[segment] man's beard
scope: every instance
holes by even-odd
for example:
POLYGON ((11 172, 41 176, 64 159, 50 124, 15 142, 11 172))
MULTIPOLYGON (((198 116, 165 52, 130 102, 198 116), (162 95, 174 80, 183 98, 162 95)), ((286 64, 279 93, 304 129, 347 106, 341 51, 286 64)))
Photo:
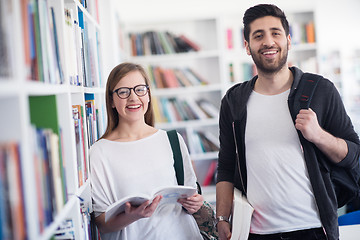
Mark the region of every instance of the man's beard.
MULTIPOLYGON (((286 45, 285 53, 286 53, 285 55, 281 55, 279 60, 277 64, 268 66, 265 64, 263 62, 260 57, 257 56, 262 55, 259 53, 254 55, 250 47, 249 48, 251 55, 251 56, 258 71, 269 74, 275 73, 282 69, 287 62, 288 52, 288 45, 286 45)), ((283 52, 282 50, 281 53, 283 52)))

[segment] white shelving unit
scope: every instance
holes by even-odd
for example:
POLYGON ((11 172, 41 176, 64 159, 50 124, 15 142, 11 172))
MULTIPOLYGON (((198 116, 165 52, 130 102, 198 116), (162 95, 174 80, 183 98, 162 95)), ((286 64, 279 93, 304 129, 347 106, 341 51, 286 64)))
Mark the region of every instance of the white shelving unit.
POLYGON ((90 132, 89 123, 86 119, 86 98, 93 98, 97 110, 96 131, 99 135, 105 131, 106 121, 104 88, 109 69, 117 64, 118 58, 108 59, 114 49, 103 45, 116 41, 116 32, 109 29, 114 23, 111 17, 114 13, 111 0, 101 1, 94 0, 88 1, 86 8, 77 0, 45 0, 31 1, 10 0, 0 2, 1 43, 0 58, 3 65, 0 74, 0 109, 4 114, 0 119, 1 182, 0 195, 5 196, 16 189, 21 193, 11 196, 6 204, 7 197, 0 199, 0 208, 4 211, 0 234, 6 234, 9 239, 38 239, 50 239, 66 222, 72 224, 64 231, 75 239, 89 239, 89 215, 91 211, 90 176, 88 158, 89 143, 88 138, 90 132), (78 158, 72 105, 80 105, 84 108, 83 131, 83 162, 78 158), (39 144, 40 135, 35 136, 36 129, 51 129, 58 140, 48 151, 53 154, 45 155, 43 145, 39 144), (19 148, 19 158, 2 158, 12 147, 19 148), (80 78, 81 72, 73 66, 80 66, 83 72, 87 72, 87 82, 72 83, 80 78), (4 165, 6 171, 20 170, 22 174, 4 175, 4 165), (20 177, 22 186, 14 186, 11 179, 20 177), (83 34, 85 40, 81 43, 81 34, 76 36, 75 29, 83 34), (84 47, 83 57, 79 56, 80 46, 84 47), (15 165, 16 159, 20 160, 20 165, 15 165), (107 58, 106 64, 101 60, 107 58), (80 24, 75 26, 74 21, 80 24), (52 206, 46 207, 51 202, 52 206), (37 64, 32 65, 36 60, 37 64))

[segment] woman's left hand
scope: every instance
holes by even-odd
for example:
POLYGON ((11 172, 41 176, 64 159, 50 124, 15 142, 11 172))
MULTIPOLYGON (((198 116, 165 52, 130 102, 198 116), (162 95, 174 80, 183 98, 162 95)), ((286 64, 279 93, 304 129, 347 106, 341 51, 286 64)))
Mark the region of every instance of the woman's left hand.
POLYGON ((196 212, 200 209, 203 204, 203 202, 204 200, 202 195, 198 194, 194 194, 193 196, 186 198, 184 198, 178 199, 178 202, 186 209, 189 214, 192 214, 196 212))

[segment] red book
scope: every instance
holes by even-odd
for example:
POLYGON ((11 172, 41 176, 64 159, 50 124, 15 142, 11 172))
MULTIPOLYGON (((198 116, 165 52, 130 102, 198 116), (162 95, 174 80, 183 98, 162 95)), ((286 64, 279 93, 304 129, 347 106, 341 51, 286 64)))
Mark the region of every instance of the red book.
POLYGON ((163 69, 163 74, 165 82, 166 82, 166 86, 169 88, 175 88, 180 87, 179 83, 175 75, 173 70, 171 69, 163 69))
POLYGON ((207 186, 210 185, 214 177, 217 165, 217 161, 212 161, 208 169, 208 171, 205 177, 203 182, 203 186, 207 186))
POLYGON ((21 162, 20 160, 19 147, 17 143, 11 143, 4 144, 0 145, 0 179, 5 187, 4 188, 7 193, 4 198, 8 198, 9 213, 10 213, 9 219, 11 222, 9 231, 11 231, 10 235, 12 239, 26 239, 26 230, 24 208, 24 201, 22 179, 21 162))
POLYGON ((227 30, 227 45, 228 49, 233 49, 233 37, 232 30, 233 29, 229 28, 227 30))
POLYGON ((184 35, 180 35, 179 37, 192 48, 196 51, 199 51, 200 50, 200 46, 188 38, 184 35))
POLYGON ((154 75, 154 78, 156 85, 157 88, 165 88, 164 82, 162 78, 162 68, 160 67, 154 67, 153 71, 154 75))

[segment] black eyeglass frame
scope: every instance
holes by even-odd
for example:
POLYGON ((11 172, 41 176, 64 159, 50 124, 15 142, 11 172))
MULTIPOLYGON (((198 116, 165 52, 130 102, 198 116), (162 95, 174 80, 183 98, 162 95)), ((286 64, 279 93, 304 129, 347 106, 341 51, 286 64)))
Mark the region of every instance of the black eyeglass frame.
POLYGON ((131 90, 133 90, 136 95, 140 97, 142 97, 146 95, 149 91, 149 86, 145 84, 139 84, 141 85, 137 85, 132 88, 126 87, 121 87, 113 91, 114 94, 115 92, 117 96, 121 99, 127 99, 131 94, 131 90), (119 93, 117 92, 122 89, 126 89, 129 90, 128 96, 126 97, 120 97, 119 93), (136 88, 138 88, 139 87, 145 87, 146 89, 145 93, 143 95, 139 95, 137 91, 136 93, 136 88))

